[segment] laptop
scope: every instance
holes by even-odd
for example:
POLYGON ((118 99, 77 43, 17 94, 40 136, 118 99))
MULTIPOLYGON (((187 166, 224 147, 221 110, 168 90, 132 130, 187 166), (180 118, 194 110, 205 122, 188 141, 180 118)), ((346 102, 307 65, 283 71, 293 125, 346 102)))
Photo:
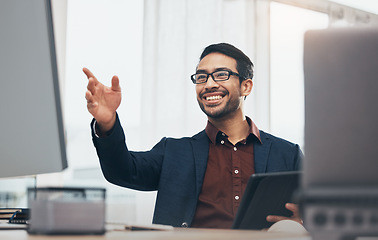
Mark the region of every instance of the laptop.
POLYGON ((243 196, 232 226, 233 229, 248 229, 259 230, 268 228, 274 223, 267 222, 265 218, 269 215, 289 216, 293 213, 285 208, 285 204, 289 202, 293 202, 293 196, 298 188, 300 179, 301 172, 297 171, 293 171, 291 172, 261 173, 251 175, 248 182, 243 196))

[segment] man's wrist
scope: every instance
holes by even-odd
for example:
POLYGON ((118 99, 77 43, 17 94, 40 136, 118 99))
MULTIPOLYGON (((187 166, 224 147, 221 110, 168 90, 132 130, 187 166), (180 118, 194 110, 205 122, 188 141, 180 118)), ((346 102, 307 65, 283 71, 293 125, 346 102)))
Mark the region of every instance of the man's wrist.
POLYGON ((116 119, 116 112, 114 112, 109 121, 100 121, 96 119, 98 126, 99 130, 102 132, 106 132, 110 131, 113 127, 115 123, 116 119))
POLYGON ((115 124, 116 120, 116 113, 114 116, 114 119, 108 124, 99 123, 96 119, 94 119, 93 128, 94 133, 96 137, 105 137, 110 135, 115 124))

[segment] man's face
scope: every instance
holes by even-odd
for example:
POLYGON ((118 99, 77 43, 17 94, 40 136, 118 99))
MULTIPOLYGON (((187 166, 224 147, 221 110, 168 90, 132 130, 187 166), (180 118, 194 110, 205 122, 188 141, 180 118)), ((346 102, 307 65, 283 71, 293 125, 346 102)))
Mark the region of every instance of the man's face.
MULTIPOLYGON (((202 111, 209 117, 215 119, 222 118, 234 113, 240 109, 243 97, 241 93, 241 88, 238 76, 231 75, 229 79, 225 81, 215 82, 210 75, 206 83, 198 84, 196 86, 197 100, 202 111)), ((212 73, 218 70, 229 70, 238 73, 236 68, 237 64, 236 60, 223 54, 215 52, 216 53, 210 53, 201 60, 197 68, 197 73, 212 73)))

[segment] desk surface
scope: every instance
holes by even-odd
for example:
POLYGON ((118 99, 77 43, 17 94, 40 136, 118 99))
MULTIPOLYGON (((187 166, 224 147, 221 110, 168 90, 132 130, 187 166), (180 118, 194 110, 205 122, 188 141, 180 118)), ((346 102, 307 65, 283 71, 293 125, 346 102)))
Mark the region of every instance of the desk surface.
POLYGON ((117 230, 109 231, 103 235, 72 235, 56 236, 34 235, 30 235, 24 230, 0 230, 0 239, 35 240, 57 239, 64 240, 84 240, 88 239, 98 240, 102 239, 111 240, 126 240, 130 239, 137 240, 192 240, 224 240, 228 239, 235 240, 272 239, 277 239, 310 240, 311 238, 307 235, 300 234, 276 233, 271 233, 258 231, 242 230, 228 230, 196 229, 176 229, 168 231, 121 231, 117 230))

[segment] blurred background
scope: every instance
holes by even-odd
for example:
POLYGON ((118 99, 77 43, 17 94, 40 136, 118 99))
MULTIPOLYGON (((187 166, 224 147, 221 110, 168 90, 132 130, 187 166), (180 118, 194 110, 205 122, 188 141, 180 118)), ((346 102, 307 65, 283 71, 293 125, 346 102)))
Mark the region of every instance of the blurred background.
POLYGON ((205 128, 207 119, 197 105, 194 86, 189 76, 194 73, 202 51, 209 43, 228 42, 243 50, 251 59, 255 66, 254 89, 246 101, 246 114, 251 117, 260 129, 299 144, 305 152, 304 133, 303 37, 306 30, 333 27, 355 27, 378 26, 378 2, 369 0, 205 0, 52 0, 58 64, 67 143, 68 169, 58 173, 0 180, 0 203, 2 207, 26 207, 25 191, 28 186, 86 186, 105 187, 107 191, 107 222, 120 222, 151 223, 156 192, 138 192, 108 184, 102 175, 95 149, 92 144, 89 125, 92 118, 86 108, 85 95, 87 80, 82 71, 83 66, 89 68, 102 83, 108 86, 113 75, 119 75, 123 98, 118 112, 124 128, 129 149, 136 150, 150 150, 163 136, 174 137, 191 136, 205 128))

